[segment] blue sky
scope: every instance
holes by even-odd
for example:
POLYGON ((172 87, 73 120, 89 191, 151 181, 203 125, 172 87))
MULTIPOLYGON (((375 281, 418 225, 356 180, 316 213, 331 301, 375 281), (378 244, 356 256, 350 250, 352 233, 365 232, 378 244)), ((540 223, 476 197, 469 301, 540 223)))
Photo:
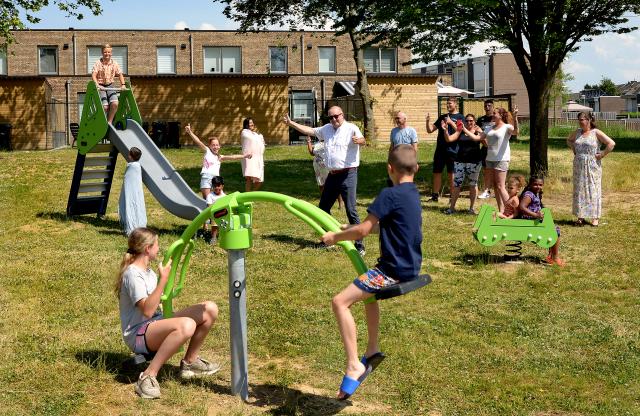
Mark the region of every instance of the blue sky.
MULTIPOLYGON (((43 21, 29 27, 44 29, 73 27, 79 29, 181 29, 188 27, 193 30, 232 30, 237 27, 235 23, 226 19, 222 13, 223 6, 210 0, 191 0, 179 2, 167 0, 120 0, 110 1, 102 0, 103 14, 97 17, 87 13, 82 21, 67 18, 52 5, 37 14, 43 21)), ((602 77, 608 77, 618 84, 634 80, 640 81, 640 31, 622 35, 607 34, 596 38, 591 42, 582 42, 579 50, 571 55, 565 62, 565 71, 573 75, 576 79, 568 83, 570 91, 578 91, 587 83, 591 84, 598 83, 602 77)), ((473 56, 482 55, 487 45, 475 45, 472 51, 473 56)), ((634 16, 630 21, 632 25, 640 26, 640 17, 634 16)))

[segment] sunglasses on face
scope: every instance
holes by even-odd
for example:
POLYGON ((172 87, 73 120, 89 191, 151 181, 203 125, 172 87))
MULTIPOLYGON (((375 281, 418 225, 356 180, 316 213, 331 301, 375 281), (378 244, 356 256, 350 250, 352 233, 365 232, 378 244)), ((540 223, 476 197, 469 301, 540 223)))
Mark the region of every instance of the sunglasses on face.
POLYGON ((343 113, 339 113, 341 114, 331 115, 327 116, 331 119, 337 120, 339 117, 343 115, 343 113))

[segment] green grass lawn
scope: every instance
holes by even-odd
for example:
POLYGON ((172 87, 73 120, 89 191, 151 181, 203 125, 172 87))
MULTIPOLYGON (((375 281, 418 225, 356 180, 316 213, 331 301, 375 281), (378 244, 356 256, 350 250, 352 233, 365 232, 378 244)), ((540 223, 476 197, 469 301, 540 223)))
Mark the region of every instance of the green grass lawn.
MULTIPOLYGON (((259 414, 550 415, 640 415, 640 328, 639 257, 640 144, 637 139, 619 139, 617 149, 603 161, 604 215, 599 228, 571 226, 571 156, 562 139, 550 139, 549 152, 550 176, 546 179, 544 200, 562 230, 561 254, 568 264, 563 268, 540 265, 547 252, 533 245, 524 246, 524 264, 502 264, 503 243, 486 250, 471 238, 472 215, 445 216, 446 196, 437 204, 429 202, 432 145, 422 145, 417 183, 423 193, 424 255, 423 271, 433 276, 432 284, 412 294, 382 302, 381 345, 388 358, 347 403, 333 400, 344 366, 343 350, 330 306, 331 297, 355 277, 349 261, 339 249, 319 250, 312 247, 317 239, 310 228, 277 205, 256 203, 254 213, 254 246, 247 254, 250 403, 244 403, 230 394, 230 382, 226 252, 197 240, 184 294, 176 300, 177 308, 209 298, 220 305, 220 318, 203 349, 203 356, 221 362, 224 370, 207 380, 183 382, 179 379, 177 355, 163 369, 159 377, 163 398, 145 402, 135 395, 132 384, 139 371, 121 366, 129 354, 122 341, 113 282, 127 240, 120 232, 116 209, 125 163, 120 159, 106 217, 83 216, 67 220, 65 211, 76 153, 72 150, 0 153, 0 262, 3 272, 0 289, 0 414, 168 414, 259 414)), ((268 147, 265 191, 281 192, 317 204, 319 197, 310 159, 304 147, 268 147)), ((361 217, 385 181, 386 147, 363 149, 359 181, 359 209, 361 217)), ((167 213, 147 192, 149 226, 159 231, 163 248, 176 240, 188 223, 167 213)), ((193 148, 164 152, 190 185, 198 187, 201 153, 193 148)), ((227 192, 242 189, 239 162, 228 162, 222 168, 227 192)), ((528 144, 519 142, 512 147, 512 171, 528 173, 528 144)), ((368 237, 366 263, 373 264, 378 254, 377 236, 368 237)), ((354 307, 362 347, 366 336, 361 305, 354 307)), ((335 207, 333 213, 343 223, 347 217, 335 207)), ((467 207, 468 199, 460 199, 459 208, 467 207)))

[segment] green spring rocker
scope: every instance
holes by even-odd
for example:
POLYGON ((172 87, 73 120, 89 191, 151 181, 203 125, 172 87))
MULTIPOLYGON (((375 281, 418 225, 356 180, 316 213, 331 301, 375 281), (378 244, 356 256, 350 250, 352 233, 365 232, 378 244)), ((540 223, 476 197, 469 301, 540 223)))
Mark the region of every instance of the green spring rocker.
POLYGON ((501 241, 510 242, 506 245, 510 248, 507 250, 510 254, 504 257, 514 260, 521 257, 521 246, 523 242, 531 242, 538 245, 539 247, 548 249, 556 243, 558 237, 551 212, 548 208, 542 208, 543 220, 523 219, 506 219, 498 218, 496 209, 492 205, 485 204, 481 208, 479 213, 473 226, 472 232, 475 239, 481 244, 488 247, 496 244, 501 241))

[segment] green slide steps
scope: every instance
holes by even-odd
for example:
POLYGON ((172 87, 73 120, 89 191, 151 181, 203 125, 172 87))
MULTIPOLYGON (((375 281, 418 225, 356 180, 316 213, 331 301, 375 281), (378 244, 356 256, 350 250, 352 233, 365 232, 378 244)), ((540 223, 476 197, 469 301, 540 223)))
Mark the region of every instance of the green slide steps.
MULTIPOLYGON (((78 152, 82 155, 86 154, 106 136, 108 128, 106 115, 103 109, 97 85, 91 80, 87 85, 84 103, 78 134, 78 152)), ((114 120, 114 125, 118 126, 122 129, 126 127, 126 119, 133 119, 142 124, 141 116, 131 89, 130 83, 126 82, 127 89, 120 91, 118 108, 114 120)))
MULTIPOLYGON (((219 246, 226 250, 242 250, 252 247, 252 220, 253 202, 270 202, 282 205, 286 210, 306 223, 320 236, 327 231, 340 231, 340 223, 334 218, 319 208, 305 201, 277 193, 257 191, 242 193, 236 192, 225 196, 216 201, 214 205, 201 212, 188 226, 178 240, 171 244, 164 257, 163 263, 172 258, 172 265, 167 284, 162 295, 163 313, 165 317, 171 317, 173 313, 172 299, 179 295, 184 287, 189 263, 194 247, 192 238, 208 219, 213 218, 219 229, 219 246)), ((367 267, 352 242, 348 241, 343 241, 336 244, 343 248, 358 275, 367 271, 367 267)))
POLYGON ((543 208, 542 211, 544 215, 542 220, 517 219, 502 219, 497 217, 497 212, 493 206, 485 204, 481 208, 474 224, 472 232, 476 240, 481 244, 485 246, 492 246, 501 241, 511 241, 532 242, 543 248, 551 248, 556 242, 558 237, 551 212, 548 208, 543 208))

